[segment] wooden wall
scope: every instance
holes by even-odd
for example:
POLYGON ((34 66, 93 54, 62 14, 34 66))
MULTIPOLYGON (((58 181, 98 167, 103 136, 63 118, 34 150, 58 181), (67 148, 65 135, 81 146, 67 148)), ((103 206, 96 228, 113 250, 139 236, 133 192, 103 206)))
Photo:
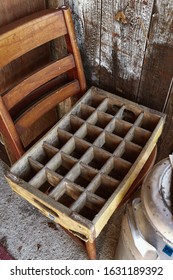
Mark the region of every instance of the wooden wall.
MULTIPOLYGON (((89 85, 93 84, 154 109, 162 111, 164 107, 166 98, 173 74, 173 0, 167 0, 163 1, 157 0, 70 0, 64 2, 72 7, 77 35, 85 68, 86 77, 89 85)), ((170 94, 165 110, 168 115, 164 132, 160 141, 159 158, 163 158, 173 151, 173 143, 172 139, 173 127, 172 113, 173 97, 173 90, 170 94)))

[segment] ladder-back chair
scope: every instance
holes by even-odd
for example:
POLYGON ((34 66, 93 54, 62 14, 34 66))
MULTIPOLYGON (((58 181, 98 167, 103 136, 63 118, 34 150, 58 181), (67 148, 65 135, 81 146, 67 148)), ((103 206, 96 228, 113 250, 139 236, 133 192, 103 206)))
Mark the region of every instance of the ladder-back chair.
MULTIPOLYGON (((57 106, 57 104, 70 97, 80 93, 84 93, 86 88, 86 84, 80 55, 76 40, 70 9, 64 6, 59 9, 49 9, 38 12, 16 21, 4 27, 0 28, 0 68, 2 68, 30 51, 40 46, 57 38, 64 36, 67 47, 67 55, 60 59, 53 61, 24 79, 18 84, 6 92, 0 94, 0 133, 5 145, 9 157, 12 164, 19 159, 33 142, 33 137, 38 138, 37 132, 29 140, 26 132, 30 130, 32 135, 32 126, 48 112, 57 106), (65 77, 61 77, 65 74, 65 77)), ((38 135, 41 129, 38 125, 38 135)))

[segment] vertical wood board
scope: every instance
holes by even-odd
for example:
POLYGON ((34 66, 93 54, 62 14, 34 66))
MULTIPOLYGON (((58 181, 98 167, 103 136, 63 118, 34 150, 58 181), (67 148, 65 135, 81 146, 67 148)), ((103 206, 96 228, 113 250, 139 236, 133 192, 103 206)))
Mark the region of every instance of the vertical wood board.
POLYGON ((173 73, 173 1, 171 0, 162 1, 156 0, 155 3, 154 12, 152 16, 152 19, 149 37, 148 44, 146 51, 141 78, 141 82, 139 90, 138 102, 155 109, 162 111, 169 87, 173 73))
POLYGON ((102 0, 93 0, 87 1, 79 0, 75 1, 71 0, 69 1, 65 1, 65 4, 70 5, 73 12, 73 16, 75 24, 76 32, 78 40, 78 44, 80 48, 83 62, 87 80, 89 85, 99 85, 99 74, 100 52, 100 36, 102 5, 102 0))
POLYGON ((100 83, 101 87, 107 88, 112 91, 114 90, 118 91, 120 95, 122 95, 132 100, 135 100, 138 90, 144 56, 150 22, 153 6, 153 0, 143 1, 138 0, 136 1, 131 0, 115 1, 105 0, 107 1, 102 1, 102 16, 101 39, 100 83))

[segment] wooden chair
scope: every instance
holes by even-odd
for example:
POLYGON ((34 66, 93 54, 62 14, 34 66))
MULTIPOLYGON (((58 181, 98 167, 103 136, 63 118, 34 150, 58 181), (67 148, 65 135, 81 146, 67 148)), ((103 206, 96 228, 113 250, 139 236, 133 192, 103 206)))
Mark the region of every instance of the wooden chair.
MULTIPOLYGON (((8 91, 0 95, 0 133, 5 145, 9 157, 12 164, 18 160, 33 143, 34 139, 39 140, 40 130, 43 136, 43 132, 38 125, 38 133, 32 135, 32 127, 37 121, 58 104, 64 100, 77 94, 83 94, 86 89, 86 84, 84 72, 75 34, 71 13, 69 8, 64 6, 59 9, 49 9, 38 12, 21 19, 0 29, 0 67, 3 67, 30 51, 46 43, 63 36, 65 39, 67 50, 67 54, 62 58, 52 62, 32 74, 24 79, 18 84, 8 91), (27 133, 30 129, 31 134, 28 140, 27 133)), ((83 242, 68 232, 78 243, 86 248, 89 258, 96 258, 96 253, 95 244, 90 244, 83 242)))
POLYGON ((38 12, 16 21, 4 27, 0 28, 0 67, 2 68, 30 51, 40 46, 57 38, 64 36, 67 47, 67 53, 63 58, 51 62, 47 65, 31 75, 23 79, 20 83, 16 85, 7 92, 3 92, 0 96, 0 133, 5 145, 9 157, 12 164, 19 159, 32 144, 36 141, 41 133, 43 135, 42 127, 38 121, 42 117, 59 103, 69 97, 85 92, 86 84, 80 55, 76 40, 70 9, 64 6, 59 9, 49 9, 38 12), (37 123, 37 128, 33 134, 33 125, 37 123), (28 135, 29 130, 31 132, 29 137, 28 135))
MULTIPOLYGON (((67 54, 62 58, 52 62, 25 78, 18 84, 6 92, 0 94, 0 133, 3 138, 8 154, 12 164, 17 161, 34 142, 44 133, 38 120, 43 117, 58 104, 69 97, 79 94, 83 94, 86 89, 86 83, 80 55, 76 39, 70 10, 64 6, 60 9, 48 9, 36 13, 19 20, 0 29, 0 67, 3 67, 32 50, 40 46, 64 35, 67 47, 67 54), (36 122, 38 128, 36 132, 32 130, 36 122), (28 131, 32 132, 28 138, 28 131)), ((95 242, 84 242, 65 229, 65 231, 80 243, 86 249, 90 259, 96 259, 96 251, 95 242)))

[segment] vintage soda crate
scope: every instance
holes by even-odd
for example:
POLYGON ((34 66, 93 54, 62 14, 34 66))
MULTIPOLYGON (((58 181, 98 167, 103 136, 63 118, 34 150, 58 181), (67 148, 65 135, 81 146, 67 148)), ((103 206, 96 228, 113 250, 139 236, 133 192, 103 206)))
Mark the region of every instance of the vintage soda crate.
POLYGON ((19 160, 13 165, 7 173, 6 177, 12 189, 17 193, 39 209, 42 213, 62 226, 66 229, 86 242, 93 242, 99 234, 109 219, 120 203, 139 173, 153 150, 162 131, 165 119, 165 115, 159 112, 153 111, 147 108, 92 86, 85 94, 67 114, 38 142, 19 160))

